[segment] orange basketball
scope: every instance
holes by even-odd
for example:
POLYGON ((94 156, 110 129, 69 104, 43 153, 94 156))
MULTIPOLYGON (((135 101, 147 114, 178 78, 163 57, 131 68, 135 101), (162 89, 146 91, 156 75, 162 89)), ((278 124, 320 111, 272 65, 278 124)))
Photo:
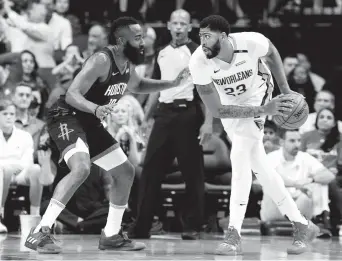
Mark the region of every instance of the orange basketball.
POLYGON ((301 95, 297 94, 287 94, 288 98, 293 100, 294 106, 292 110, 287 116, 283 116, 275 115, 272 119, 278 127, 286 129, 297 129, 303 125, 306 121, 308 117, 309 111, 308 105, 307 104, 305 100, 301 95))

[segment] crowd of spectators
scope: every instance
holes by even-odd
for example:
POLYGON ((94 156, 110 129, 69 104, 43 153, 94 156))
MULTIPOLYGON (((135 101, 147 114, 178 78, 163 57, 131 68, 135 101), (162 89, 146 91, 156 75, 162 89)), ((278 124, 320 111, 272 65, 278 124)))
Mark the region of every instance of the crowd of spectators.
MULTIPOLYGON (((29 186, 27 199, 30 203, 29 214, 38 215, 44 212, 55 185, 68 173, 68 169, 59 165, 55 146, 50 142, 45 123, 46 112, 59 97, 64 94, 86 59, 109 43, 107 21, 121 15, 132 15, 144 21, 145 62, 137 67, 138 74, 145 77, 154 77, 158 36, 149 22, 167 22, 172 11, 181 8, 188 10, 194 23, 209 14, 216 13, 227 17, 234 26, 247 26, 254 20, 262 20, 271 26, 282 24, 275 14, 303 5, 312 9, 312 13, 319 14, 326 12, 326 8, 331 8, 335 14, 342 14, 342 0, 323 1, 319 0, 307 1, 301 0, 289 1, 269 0, 258 6, 250 5, 251 1, 237 0, 213 0, 201 1, 209 7, 205 9, 194 0, 171 0, 167 1, 149 0, 104 1, 106 5, 97 1, 57 0, 2 0, 0 14, 0 192, 1 212, 0 233, 8 231, 2 219, 6 211, 4 207, 10 190, 16 190, 18 186, 29 186), (100 5, 91 12, 93 3, 100 5)), ((342 216, 342 192, 341 188, 342 166, 342 142, 341 138, 342 124, 335 111, 336 98, 333 92, 326 88, 326 80, 311 69, 309 58, 301 51, 283 57, 284 68, 291 88, 305 96, 310 109, 309 120, 298 130, 285 131, 278 129, 272 121, 267 121, 264 128, 264 145, 270 160, 280 174, 302 212, 317 223, 322 223, 327 232, 336 235, 342 216)), ((119 143, 136 169, 136 180, 132 188, 131 196, 125 218, 125 224, 134 223, 139 199, 139 180, 144 164, 145 152, 154 121, 150 101, 156 98, 128 93, 119 102, 114 111, 103 123, 110 133, 119 143)), ((93 166, 89 177, 73 197, 58 219, 55 231, 62 233, 98 233, 105 224, 108 211, 108 193, 112 180, 103 170, 93 166)), ((209 182, 229 184, 231 168, 229 159, 230 141, 218 123, 214 122, 214 136, 202 147, 204 160, 205 180, 209 182)), ((262 198, 260 212, 256 208, 253 214, 264 222, 283 219, 273 202, 262 194, 262 189, 254 189, 260 186, 255 179, 252 189, 262 198)), ((176 160, 166 176, 179 171, 176 160)), ((153 215, 158 216, 157 210, 153 215)))

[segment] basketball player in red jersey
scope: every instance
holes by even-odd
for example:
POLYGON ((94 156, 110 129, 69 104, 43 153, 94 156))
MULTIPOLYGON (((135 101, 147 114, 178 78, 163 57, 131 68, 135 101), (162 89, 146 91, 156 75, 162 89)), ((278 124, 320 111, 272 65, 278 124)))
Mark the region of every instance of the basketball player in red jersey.
POLYGON ((61 249, 50 234, 51 228, 58 216, 77 189, 89 175, 91 162, 95 164, 112 174, 113 182, 110 194, 110 206, 106 225, 101 234, 99 245, 100 250, 115 250, 119 251, 140 250, 145 248, 145 244, 131 241, 121 230, 122 217, 126 208, 131 187, 134 177, 134 168, 118 144, 104 128, 101 122, 112 110, 127 88, 132 92, 139 93, 147 93, 160 91, 177 86, 188 79, 189 74, 186 70, 182 71, 174 81, 160 81, 141 78, 135 73, 135 66, 144 60, 144 51, 143 30, 134 18, 128 17, 121 17, 113 22, 110 32, 110 37, 114 45, 106 47, 93 55, 86 61, 82 69, 77 75, 68 90, 65 96, 61 96, 49 111, 48 120, 48 128, 50 136, 60 152, 60 163, 65 162, 70 169, 70 173, 60 181, 55 190, 49 205, 39 225, 32 229, 25 242, 25 246, 41 253, 60 253, 61 249))
POLYGON ((309 250, 309 243, 315 238, 319 231, 318 227, 302 216, 278 173, 268 164, 266 155, 263 145, 263 127, 266 115, 285 115, 292 110, 293 104, 286 95, 271 99, 273 88, 272 72, 282 93, 287 94, 292 93, 288 85, 279 53, 272 43, 262 34, 254 32, 230 33, 229 23, 221 16, 214 15, 206 18, 200 23, 200 34, 201 45, 192 55, 189 65, 193 80, 200 96, 214 117, 221 118, 222 124, 232 143, 231 155, 232 171, 229 224, 228 231, 224 242, 220 244, 216 250, 216 254, 227 255, 242 254, 240 233, 248 202, 252 181, 252 168, 263 187, 263 191, 273 199, 282 214, 290 219, 295 229, 293 244, 287 250, 288 254, 300 254, 309 250))

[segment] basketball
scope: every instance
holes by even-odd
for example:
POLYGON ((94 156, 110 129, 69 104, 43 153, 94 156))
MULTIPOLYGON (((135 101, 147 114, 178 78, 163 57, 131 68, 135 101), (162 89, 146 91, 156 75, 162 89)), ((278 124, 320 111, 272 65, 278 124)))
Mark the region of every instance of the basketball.
POLYGON ((291 112, 286 116, 275 115, 272 119, 278 127, 286 129, 297 129, 303 125, 306 121, 308 117, 309 111, 308 105, 307 104, 305 100, 301 95, 297 94, 288 94, 289 99, 293 99, 294 106, 291 112))

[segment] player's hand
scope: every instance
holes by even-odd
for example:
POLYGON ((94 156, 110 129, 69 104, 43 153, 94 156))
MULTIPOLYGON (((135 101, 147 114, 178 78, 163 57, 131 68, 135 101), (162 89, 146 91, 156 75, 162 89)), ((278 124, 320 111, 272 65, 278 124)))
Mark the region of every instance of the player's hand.
POLYGON ((177 77, 174 81, 174 86, 178 86, 183 84, 184 83, 188 81, 191 81, 191 76, 189 68, 186 68, 184 69, 179 73, 177 77))
POLYGON ((203 124, 200 129, 200 134, 198 138, 200 139, 200 145, 203 145, 207 143, 211 139, 213 131, 213 127, 212 124, 203 124))
POLYGON ((290 99, 285 95, 279 95, 271 100, 270 102, 265 105, 264 106, 264 111, 266 115, 275 115, 286 116, 291 112, 294 105, 291 99, 290 99))
POLYGON ((116 105, 111 105, 107 104, 109 105, 105 105, 97 107, 96 111, 94 112, 95 116, 101 120, 104 120, 113 110, 115 106, 116 105))

